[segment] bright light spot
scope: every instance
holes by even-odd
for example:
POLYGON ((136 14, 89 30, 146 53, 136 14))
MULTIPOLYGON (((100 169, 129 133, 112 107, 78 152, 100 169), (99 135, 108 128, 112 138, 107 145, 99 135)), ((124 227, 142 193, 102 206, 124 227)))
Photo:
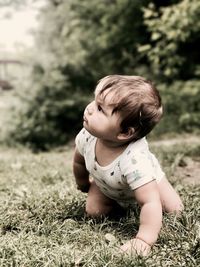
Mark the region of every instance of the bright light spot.
POLYGON ((22 10, 17 10, 12 12, 12 16, 9 18, 5 18, 4 19, 3 14, 5 14, 6 10, 2 8, 0 11, 0 21, 1 19, 0 26, 0 51, 15 51, 18 47, 22 46, 23 47, 29 47, 33 45, 34 43, 34 38, 32 33, 31 32, 35 29, 37 28, 37 17, 38 9, 31 7, 27 7, 22 10))

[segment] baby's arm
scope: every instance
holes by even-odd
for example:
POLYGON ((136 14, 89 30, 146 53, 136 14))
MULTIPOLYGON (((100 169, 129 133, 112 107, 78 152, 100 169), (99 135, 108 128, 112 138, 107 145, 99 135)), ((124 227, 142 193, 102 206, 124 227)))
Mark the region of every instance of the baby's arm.
POLYGON ((126 252, 132 252, 136 251, 139 254, 145 255, 149 252, 151 247, 156 241, 162 225, 162 207, 156 181, 152 181, 140 187, 134 191, 134 196, 137 201, 141 207, 140 218, 140 224, 138 232, 135 238, 129 241, 122 246, 121 249, 126 252))
POLYGON ((75 150, 73 161, 73 171, 75 178, 77 186, 77 189, 83 192, 88 192, 90 186, 89 177, 89 173, 86 168, 85 163, 84 157, 78 152, 77 147, 75 150))

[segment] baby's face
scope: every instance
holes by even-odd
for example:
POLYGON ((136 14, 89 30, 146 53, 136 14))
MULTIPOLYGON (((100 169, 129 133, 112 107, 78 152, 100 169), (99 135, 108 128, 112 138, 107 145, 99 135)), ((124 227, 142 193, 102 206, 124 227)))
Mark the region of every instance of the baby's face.
POLYGON ((116 142, 118 141, 117 137, 118 135, 121 131, 120 125, 121 121, 121 117, 119 113, 117 112, 113 113, 114 103, 114 93, 110 91, 111 92, 107 91, 110 89, 108 89, 101 94, 100 95, 98 91, 96 92, 95 93, 95 100, 90 103, 89 103, 84 112, 83 123, 84 128, 90 132, 90 133, 98 138, 104 139, 110 141, 116 142))

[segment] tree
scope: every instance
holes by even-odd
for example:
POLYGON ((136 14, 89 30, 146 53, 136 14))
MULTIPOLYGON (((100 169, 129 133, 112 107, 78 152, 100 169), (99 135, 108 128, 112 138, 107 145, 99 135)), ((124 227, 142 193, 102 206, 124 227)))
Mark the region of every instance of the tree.
POLYGON ((139 52, 140 52, 147 56, 156 75, 160 78, 169 81, 173 81, 173 79, 178 79, 187 80, 193 78, 199 78, 200 74, 200 52, 199 48, 200 36, 200 23, 199 19, 200 15, 200 2, 197 0, 182 0, 175 4, 164 7, 157 7, 152 3, 146 8, 144 8, 144 19, 151 36, 151 41, 148 43, 139 47, 139 52))
POLYGON ((126 0, 104 1, 74 0, 59 0, 55 1, 48 1, 45 6, 41 9, 41 14, 39 18, 40 26, 36 38, 36 46, 35 55, 32 59, 33 65, 33 70, 29 86, 22 97, 23 107, 15 120, 14 130, 11 136, 19 141, 42 149, 46 149, 52 145, 64 143, 70 135, 80 129, 82 123, 81 119, 85 104, 98 79, 105 75, 113 73, 130 74, 130 73, 141 74, 143 62, 137 52, 137 45, 146 42, 148 37, 143 24, 141 7, 148 4, 147 0, 138 0, 134 1, 126 0))
POLYGON ((43 11, 41 17, 42 21, 38 38, 38 42, 41 48, 41 42, 46 52, 50 52, 52 60, 58 65, 63 67, 71 65, 80 72, 82 68, 86 69, 95 79, 105 74, 116 72, 125 73, 133 73, 135 68, 137 72, 138 63, 140 62, 140 57, 137 52, 137 44, 141 44, 149 41, 143 24, 141 7, 145 6, 149 1, 145 0, 139 1, 121 0, 109 1, 105 0, 101 1, 93 0, 94 1, 84 0, 83 1, 75 0, 73 1, 59 1, 56 7, 53 0, 50 2, 43 11))
POLYGON ((67 139, 82 127, 82 115, 84 108, 98 80, 105 75, 116 73, 142 75, 151 78, 156 75, 158 79, 170 81, 175 78, 185 79, 194 75, 198 76, 198 62, 199 52, 196 47, 199 36, 199 23, 197 19, 199 10, 199 4, 197 0, 188 1, 168 0, 163 1, 155 0, 153 5, 150 0, 101 0, 81 0, 50 0, 42 7, 39 19, 39 29, 36 35, 36 48, 32 59, 33 69, 28 88, 22 96, 23 105, 20 111, 16 116, 12 137, 16 140, 41 149, 47 149, 52 146, 65 143, 67 139), (194 50, 185 52, 185 48, 191 45, 195 44, 194 50), (196 23, 197 27, 191 27, 196 23), (192 58, 194 65, 190 62, 192 58), (188 68, 184 67, 188 64, 188 68))

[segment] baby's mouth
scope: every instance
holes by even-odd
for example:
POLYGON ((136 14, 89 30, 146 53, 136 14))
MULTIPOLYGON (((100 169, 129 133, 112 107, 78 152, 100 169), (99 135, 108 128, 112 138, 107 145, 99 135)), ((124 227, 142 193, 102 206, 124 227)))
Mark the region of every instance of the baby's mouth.
POLYGON ((84 120, 87 124, 88 121, 86 117, 85 118, 85 114, 83 117, 83 122, 84 120))

